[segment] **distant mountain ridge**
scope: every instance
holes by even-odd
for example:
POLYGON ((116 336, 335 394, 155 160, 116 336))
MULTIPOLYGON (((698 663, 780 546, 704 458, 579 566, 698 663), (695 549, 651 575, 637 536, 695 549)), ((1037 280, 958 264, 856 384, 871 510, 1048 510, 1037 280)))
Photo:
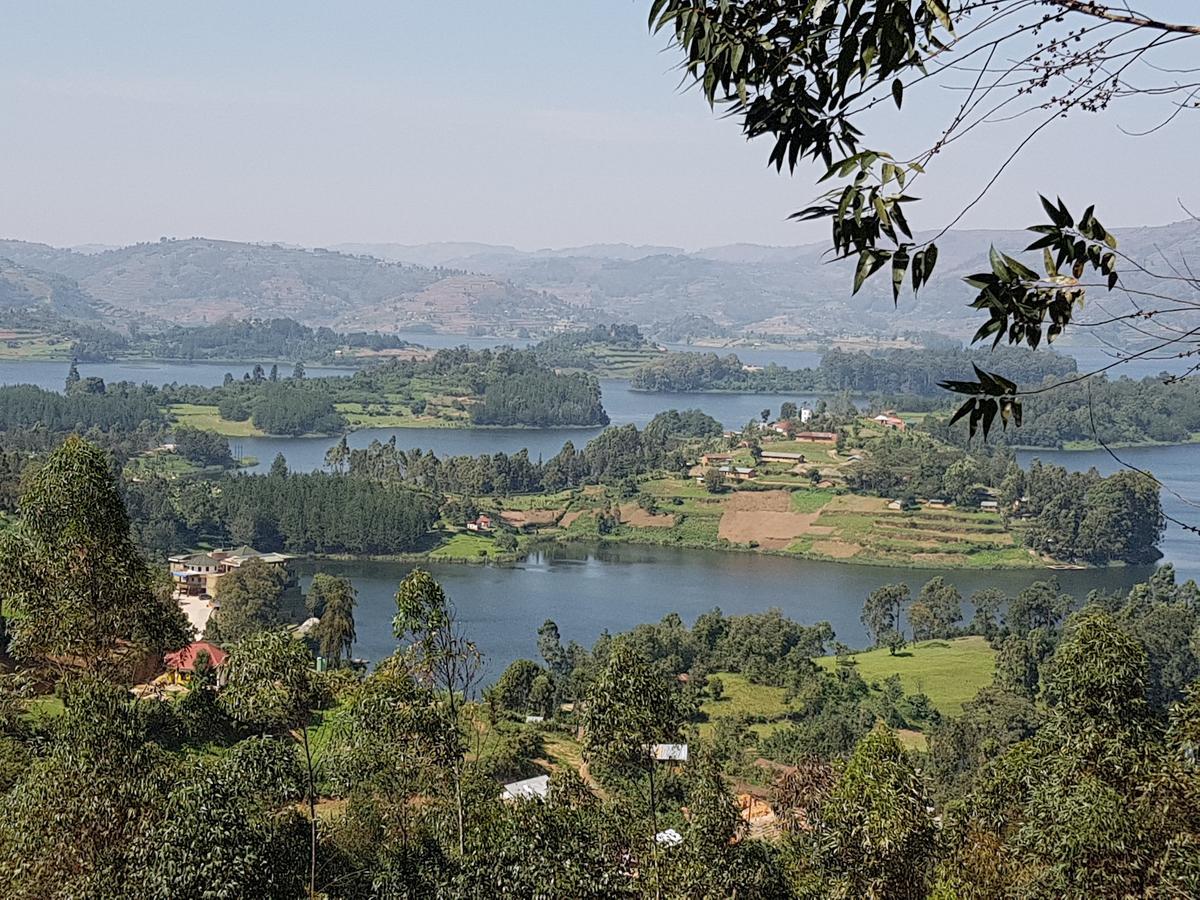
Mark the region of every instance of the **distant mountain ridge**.
MULTIPOLYGON (((85 305, 125 314, 185 324, 251 317, 285 317, 347 331, 435 331, 513 336, 551 332, 603 322, 633 322, 654 331, 684 321, 692 331, 710 322, 713 335, 751 334, 814 342, 936 332, 962 340, 980 323, 966 308, 973 294, 961 277, 986 269, 990 245, 1016 254, 1031 241, 1029 233, 1018 230, 950 231, 939 238, 939 264, 933 278, 917 297, 905 292, 894 306, 888 279, 879 275, 852 298, 850 263, 830 260, 825 242, 789 247, 733 244, 690 251, 668 246, 616 244, 525 251, 509 246, 464 241, 413 245, 378 243, 339 244, 327 250, 207 239, 167 240, 108 250, 90 244, 83 252, 18 241, 0 241, 0 260, 74 281, 85 305)), ((1189 259, 1200 269, 1200 222, 1186 221, 1163 226, 1114 229, 1125 255, 1162 271, 1189 259)), ((1186 284, 1154 282, 1129 274, 1129 287, 1153 289, 1200 301, 1186 284)))
POLYGON ((232 318, 290 318, 312 325, 327 325, 343 331, 366 330, 400 331, 409 328, 433 328, 461 332, 483 329, 506 333, 520 327, 548 328, 577 316, 560 300, 489 275, 395 263, 368 256, 353 256, 333 251, 197 238, 140 244, 90 254, 19 241, 0 241, 0 257, 72 280, 95 302, 156 320, 184 324, 209 323, 232 318))
MULTIPOLYGON (((888 278, 879 275, 851 297, 851 263, 831 260, 825 241, 786 247, 736 243, 687 252, 678 248, 611 245, 550 251, 521 251, 505 246, 469 244, 463 256, 440 255, 441 264, 500 277, 558 296, 577 307, 593 310, 603 320, 630 321, 649 326, 687 315, 708 317, 725 332, 746 332, 809 340, 858 335, 892 335, 916 331, 935 331, 959 339, 969 337, 979 322, 964 312, 974 295, 961 278, 988 268, 987 253, 991 245, 1017 256, 1032 238, 1025 230, 953 231, 939 237, 939 263, 933 278, 917 297, 903 291, 898 305, 893 304, 888 278)), ((1167 225, 1113 229, 1126 255, 1162 271, 1186 259, 1200 260, 1200 223, 1190 220, 1167 225)), ((1171 292, 1200 300, 1185 285, 1157 283, 1127 272, 1128 287, 1171 292)), ((375 245, 375 251, 395 260, 421 253, 421 246, 375 245)), ((917 238, 934 238, 932 231, 917 238)))

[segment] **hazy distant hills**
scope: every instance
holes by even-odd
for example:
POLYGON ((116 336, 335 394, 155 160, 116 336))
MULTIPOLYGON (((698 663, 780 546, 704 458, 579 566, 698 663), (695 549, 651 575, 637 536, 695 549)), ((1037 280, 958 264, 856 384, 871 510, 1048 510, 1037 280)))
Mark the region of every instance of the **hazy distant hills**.
POLYGON ((346 330, 364 328, 394 331, 414 327, 431 327, 449 331, 494 330, 506 333, 524 325, 545 329, 578 316, 559 301, 486 274, 470 274, 456 270, 408 265, 324 250, 202 239, 189 239, 140 244, 115 250, 85 253, 18 241, 0 241, 0 257, 74 280, 81 292, 98 302, 158 320, 187 324, 248 317, 289 317, 313 325, 327 325, 346 330))
MULTIPOLYGON (((848 263, 829 262, 824 242, 788 247, 735 244, 687 252, 678 248, 605 245, 550 251, 519 251, 511 247, 474 244, 403 245, 377 244, 370 247, 372 254, 397 261, 436 260, 440 265, 489 274, 556 295, 577 307, 592 310, 602 318, 649 324, 691 315, 709 317, 726 331, 748 331, 815 339, 849 335, 894 334, 909 331, 937 331, 960 338, 972 333, 979 320, 963 311, 974 295, 961 278, 987 268, 987 250, 993 245, 1015 255, 1032 240, 1027 232, 1015 230, 975 230, 948 233, 939 239, 940 257, 936 275, 917 298, 902 292, 899 307, 893 305, 888 278, 880 275, 855 297, 850 297, 851 269, 848 263)), ((1200 267, 1200 223, 1189 221, 1165 226, 1117 229, 1123 253, 1158 270, 1169 271, 1166 260, 1177 266, 1189 258, 1200 267)), ((1191 289, 1179 283, 1156 283, 1131 273, 1126 279, 1131 287, 1192 296, 1191 289)))
MULTIPOLYGON (((482 243, 388 244, 344 244, 328 250, 204 239, 170 240, 115 249, 92 246, 74 250, 18 241, 0 241, 0 260, 11 260, 10 271, 0 272, 0 290, 7 306, 28 297, 61 306, 64 315, 134 315, 143 319, 195 324, 229 318, 288 316, 309 324, 349 330, 434 330, 456 333, 536 333, 602 321, 634 322, 646 326, 683 320, 725 334, 753 332, 820 341, 838 337, 895 335, 908 331, 935 331, 961 338, 972 332, 980 320, 965 308, 973 296, 961 277, 986 268, 989 245, 1015 253, 1030 241, 1024 231, 961 231, 941 236, 938 272, 917 299, 905 292, 895 309, 886 277, 879 276, 856 297, 850 297, 850 265, 827 262, 824 243, 785 247, 736 244, 688 252, 675 247, 608 244, 530 251, 482 243)), ((1190 262, 1200 269, 1200 223, 1190 221, 1157 227, 1117 229, 1122 252, 1160 271, 1190 262)), ((1153 283, 1130 274, 1129 286, 1200 300, 1183 281, 1153 283)))
MULTIPOLYGON (((113 311, 82 290, 74 280, 68 277, 15 263, 0 257, 0 310, 34 310, 60 317, 94 322, 113 315, 113 311)), ((14 315, 6 313, 5 322, 12 323, 14 315)))

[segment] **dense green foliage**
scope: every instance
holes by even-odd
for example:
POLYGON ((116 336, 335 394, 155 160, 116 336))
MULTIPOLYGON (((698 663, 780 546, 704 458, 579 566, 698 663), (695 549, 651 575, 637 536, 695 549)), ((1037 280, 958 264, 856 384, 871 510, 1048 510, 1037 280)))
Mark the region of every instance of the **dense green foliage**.
POLYGON ((256 559, 252 559, 221 578, 218 591, 219 608, 214 610, 208 621, 205 637, 216 642, 232 645, 259 631, 276 627, 283 623, 282 604, 287 578, 282 570, 256 559))
POLYGON ((1096 562, 1115 560, 1137 563, 1152 561, 1160 556, 1157 546, 1165 527, 1157 482, 1139 473, 1122 470, 1104 479, 1093 470, 1083 473, 1067 472, 1063 467, 1043 465, 1036 459, 1023 478, 1013 473, 1014 479, 1023 481, 1020 512, 1034 520, 1025 537, 1028 546, 1059 558, 1096 562))
POLYGON ((597 346, 607 349, 630 350, 640 350, 653 349, 655 345, 645 338, 637 326, 613 323, 605 325, 597 325, 584 330, 561 333, 545 339, 533 346, 532 350, 546 365, 556 368, 589 370, 597 367, 598 360, 594 351, 597 346))
POLYGON ((144 422, 155 424, 166 423, 159 402, 152 392, 123 383, 118 385, 110 385, 100 393, 71 392, 64 395, 28 385, 0 387, 0 430, 13 431, 40 427, 53 434, 61 434, 74 430, 91 429, 132 431, 144 422))
POLYGON ((472 422, 478 425, 557 427, 581 425, 607 425, 609 420, 602 406, 600 388, 595 379, 585 375, 562 375, 539 371, 528 371, 489 383, 484 390, 481 402, 470 407, 472 422))
MULTIPOLYGON (((549 460, 533 462, 524 450, 511 455, 500 452, 490 456, 441 457, 418 449, 407 451, 398 448, 395 437, 384 443, 375 440, 365 448, 347 449, 346 468, 353 476, 387 482, 406 482, 438 492, 476 496, 555 491, 584 484, 611 483, 664 468, 675 472, 686 466, 681 447, 690 432, 709 432, 715 421, 701 413, 668 411, 655 417, 642 432, 633 425, 611 426, 579 450, 568 440, 561 451, 549 460)), ((336 468, 337 460, 327 461, 336 468)))
MULTIPOLYGON (((1200 798, 1192 755, 1200 730, 1199 590, 1166 568, 1125 596, 1094 595, 1080 610, 1050 582, 1013 597, 971 598, 986 612, 974 619, 1018 666, 997 665, 996 681, 957 717, 938 716, 923 693, 906 694, 897 676, 867 684, 844 653, 829 672, 812 663, 834 640, 829 625, 802 626, 773 612, 728 617, 713 609, 687 628, 677 614, 598 641, 591 650, 563 641, 553 621, 538 629, 539 662, 515 662, 477 705, 472 688, 480 657, 441 586, 419 569, 405 578, 396 594, 397 651, 370 673, 317 672, 308 645, 264 618, 231 646, 219 688, 210 669, 198 668, 179 701, 135 700, 121 684, 68 675, 60 685, 66 711, 54 718, 29 717, 13 676, 0 679, 0 868, 13 897, 324 896, 334 900, 383 896, 702 897, 1190 896, 1199 885, 1200 798), (769 733, 754 734, 750 716, 706 716, 720 707, 717 670, 781 694, 785 715, 769 733), (539 772, 552 745, 580 748, 588 765, 559 754, 545 800, 500 801, 500 783, 539 772), (749 780, 771 800, 779 833, 756 836, 739 814, 732 790, 749 780), (904 751, 891 729, 920 727, 932 740, 924 760, 904 751), (688 744, 687 762, 653 760, 651 744, 680 741, 688 744)), ((112 480, 94 465, 50 479, 76 499, 100 488, 115 536, 124 521, 112 480)), ((935 578, 906 610, 926 604, 937 632, 958 632, 958 592, 935 578)), ((322 582, 312 610, 328 616, 346 585, 322 582)), ((82 618, 78 636, 89 646, 111 641, 102 622, 82 618)), ((36 490, 25 508, 34 521, 62 514, 40 502, 36 490)), ((69 514, 64 531, 79 539, 69 514)))
POLYGON ((238 420, 252 419, 255 425, 271 433, 337 432, 345 429, 345 421, 331 404, 354 404, 366 411, 401 411, 412 415, 433 413, 434 404, 459 424, 555 427, 607 424, 596 379, 583 375, 557 374, 530 352, 507 349, 474 351, 462 348, 440 350, 428 359, 391 359, 349 375, 306 380, 302 376, 272 377, 259 366, 239 380, 231 378, 218 387, 172 386, 164 390, 163 402, 216 405, 224 418, 238 420))
POLYGON ((973 364, 1004 364, 1020 383, 1039 384, 1049 376, 1061 377, 1076 372, 1075 360, 1065 356, 1002 347, 993 352, 954 349, 890 350, 875 354, 834 350, 823 355, 818 368, 790 369, 780 366, 746 367, 734 353, 721 357, 714 353, 675 353, 636 372, 631 383, 637 389, 668 392, 739 391, 790 393, 832 392, 846 390, 856 393, 907 393, 923 396, 940 396, 939 381, 949 377, 970 375, 973 364))
POLYGON ((101 450, 77 437, 70 437, 38 466, 20 498, 21 523, 0 535, 0 610, 7 619, 12 640, 9 650, 23 660, 53 660, 57 666, 80 668, 90 672, 119 670, 136 663, 135 653, 160 654, 185 642, 186 628, 183 616, 170 597, 169 588, 155 577, 131 539, 128 514, 101 450), (118 642, 135 652, 118 652, 118 642))
POLYGON ((904 433, 892 432, 873 442, 870 454, 846 470, 846 483, 853 491, 897 498, 944 498, 964 508, 977 507, 991 491, 1004 514, 1029 525, 1022 533, 1026 546, 1059 560, 1102 564, 1114 561, 1142 563, 1159 558, 1157 547, 1164 528, 1159 487, 1150 477, 1123 470, 1105 478, 1094 471, 1071 473, 1061 467, 1034 462, 1026 473, 1015 464, 1010 451, 971 454, 912 431, 904 433))
POLYGON ((345 420, 335 409, 330 395, 320 387, 310 387, 303 384, 269 383, 261 388, 254 400, 251 420, 256 427, 269 434, 298 435, 309 433, 336 433, 344 428, 345 420))
POLYGON ((387 554, 416 549, 436 520, 437 503, 430 495, 396 486, 381 486, 350 477, 315 473, 280 476, 234 476, 223 481, 217 510, 218 526, 225 528, 236 543, 248 543, 260 549, 283 549, 293 552, 387 554))
MULTIPOLYGON (((1157 378, 1108 380, 1100 375, 1055 389, 1049 393, 1033 395, 1024 401, 1025 417, 1021 428, 994 431, 987 440, 996 445, 1060 448, 1073 442, 1089 444, 1102 442, 1114 445, 1153 442, 1175 443, 1192 440, 1200 430, 1200 393, 1191 382, 1157 378)), ((961 428, 948 426, 949 414, 926 419, 924 426, 943 440, 961 444, 970 438, 961 428)))
POLYGON ((331 361, 337 359, 336 352, 347 349, 369 349, 375 351, 408 347, 408 343, 396 337, 374 333, 340 334, 327 327, 311 328, 289 318, 225 320, 215 324, 189 327, 175 325, 155 334, 138 332, 131 344, 133 349, 154 358, 198 360, 203 359, 244 360, 331 361))
POLYGON ((179 425, 173 431, 173 441, 177 453, 186 459, 203 466, 216 466, 227 467, 233 464, 228 440, 223 436, 199 429, 179 425))

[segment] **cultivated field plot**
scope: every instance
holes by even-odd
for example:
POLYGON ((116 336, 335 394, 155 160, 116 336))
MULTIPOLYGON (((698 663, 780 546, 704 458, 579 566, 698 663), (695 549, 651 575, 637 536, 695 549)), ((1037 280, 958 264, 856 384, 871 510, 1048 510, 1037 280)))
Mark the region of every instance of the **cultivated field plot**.
POLYGON ((500 514, 501 519, 509 525, 516 528, 533 527, 543 527, 555 524, 563 514, 561 509, 535 509, 519 510, 505 509, 500 514))
POLYGON ((636 504, 631 503, 619 507, 620 519, 623 524, 641 528, 670 528, 675 526, 676 520, 674 515, 662 512, 652 513, 640 507, 636 504))
POLYGON ((827 526, 816 526, 820 512, 801 513, 793 511, 791 493, 781 491, 743 492, 736 493, 725 502, 718 533, 719 537, 733 543, 748 544, 752 542, 767 549, 787 549, 798 537, 831 534, 833 530, 827 526))
POLYGON ((829 537, 809 542, 800 539, 788 547, 789 551, 841 560, 857 558, 863 561, 895 563, 901 565, 971 567, 1027 567, 1038 564, 1036 557, 1017 543, 998 515, 973 511, 923 508, 915 511, 890 510, 883 498, 848 495, 833 497, 816 519, 815 527, 828 529, 829 537))

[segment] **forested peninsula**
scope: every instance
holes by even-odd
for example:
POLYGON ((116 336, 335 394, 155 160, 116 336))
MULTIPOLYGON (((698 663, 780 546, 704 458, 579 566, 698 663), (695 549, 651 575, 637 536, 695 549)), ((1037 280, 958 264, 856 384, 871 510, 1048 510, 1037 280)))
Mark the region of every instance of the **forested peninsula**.
POLYGON ((736 354, 696 353, 672 353, 634 372, 630 386, 639 390, 677 393, 723 391, 780 393, 849 391, 862 394, 876 393, 939 396, 945 393, 938 385, 943 380, 970 376, 973 364, 986 365, 1020 384, 1040 384, 1045 378, 1071 375, 1078 370, 1074 359, 1058 354, 1001 347, 992 352, 949 349, 891 350, 876 354, 833 350, 825 354, 817 368, 792 369, 776 365, 752 366, 744 364, 736 354))
POLYGON ((584 373, 560 374, 541 363, 531 352, 505 349, 473 351, 461 348, 441 351, 423 359, 390 359, 347 376, 307 379, 301 363, 288 374, 258 365, 238 378, 229 372, 220 386, 106 384, 101 378, 83 378, 72 364, 63 394, 26 385, 0 388, 0 430, 9 431, 42 427, 58 433, 71 428, 128 431, 146 422, 149 426, 185 425, 233 436, 335 434, 359 427, 480 427, 582 427, 608 424, 596 379, 584 373))
MULTIPOLYGON (((532 460, 527 452, 451 457, 399 446, 396 439, 351 449, 344 439, 329 449, 322 472, 292 472, 280 455, 263 475, 236 474, 226 440, 210 432, 175 427, 172 444, 139 450, 162 436, 145 426, 133 432, 88 432, 107 446, 119 471, 140 545, 161 557, 195 546, 242 545, 301 554, 364 556, 415 556, 472 562, 514 560, 544 542, 629 543, 771 554, 847 563, 946 568, 1027 568, 1148 563, 1157 558, 1163 523, 1157 484, 1134 472, 1106 477, 1038 464, 1022 471, 1009 450, 964 450, 923 432, 891 430, 858 413, 824 412, 814 421, 831 439, 786 440, 764 428, 727 438, 718 422, 698 410, 663 412, 642 430, 630 425, 609 428, 580 448, 568 441, 553 458, 532 460)), ((35 449, 31 448, 0 457, 0 503, 12 513, 22 480, 56 439, 45 434, 43 448, 35 449)))

